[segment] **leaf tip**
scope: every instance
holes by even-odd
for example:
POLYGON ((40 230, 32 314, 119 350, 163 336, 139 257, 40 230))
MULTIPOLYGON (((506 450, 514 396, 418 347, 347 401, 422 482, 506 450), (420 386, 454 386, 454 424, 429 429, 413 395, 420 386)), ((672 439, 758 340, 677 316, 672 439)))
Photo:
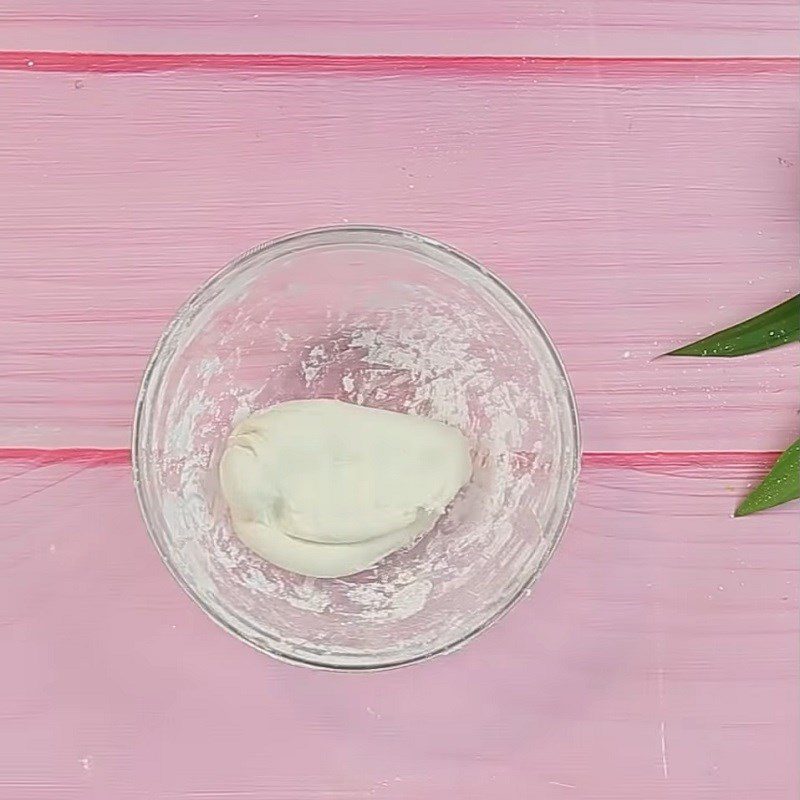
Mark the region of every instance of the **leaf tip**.
POLYGON ((692 343, 680 347, 662 354, 663 355, 658 357, 664 357, 668 356, 673 357, 705 357, 703 356, 714 355, 705 349, 698 349, 697 344, 699 343, 692 343))

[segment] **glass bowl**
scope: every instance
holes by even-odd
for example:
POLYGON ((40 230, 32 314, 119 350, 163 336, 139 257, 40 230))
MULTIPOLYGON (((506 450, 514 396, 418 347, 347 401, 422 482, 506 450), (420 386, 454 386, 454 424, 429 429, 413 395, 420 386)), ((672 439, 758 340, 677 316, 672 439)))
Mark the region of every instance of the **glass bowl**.
POLYGON ((410 232, 370 226, 346 226, 301 232, 258 246, 239 257, 200 288, 165 330, 146 368, 137 403, 133 439, 133 470, 139 501, 150 536, 176 580, 217 623, 255 648, 286 661, 330 669, 377 669, 409 664, 460 646, 507 611, 540 574, 558 542, 570 513, 579 467, 579 432, 573 394, 557 351, 530 310, 487 269, 444 244, 410 232), (368 406, 428 416, 459 428, 470 439, 474 475, 430 533, 407 550, 396 552, 365 572, 339 579, 310 578, 283 571, 248 550, 232 532, 220 493, 217 467, 228 434, 237 422, 253 411, 289 399, 331 397, 368 406))

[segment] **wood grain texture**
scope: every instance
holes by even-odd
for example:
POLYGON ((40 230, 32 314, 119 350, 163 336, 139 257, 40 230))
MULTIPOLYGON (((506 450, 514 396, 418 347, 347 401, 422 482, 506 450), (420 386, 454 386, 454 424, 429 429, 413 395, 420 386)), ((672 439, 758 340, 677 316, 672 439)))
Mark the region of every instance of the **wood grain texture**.
POLYGON ((479 258, 518 291, 545 323, 562 352, 578 394, 587 450, 782 450, 797 424, 796 346, 737 361, 650 360, 657 354, 774 304, 798 289, 797 65, 760 62, 729 72, 724 65, 622 63, 609 65, 557 62, 481 72, 394 70, 388 73, 284 69, 123 74, 0 72, 0 94, 3 98, 0 215, 0 445, 127 447, 133 400, 144 363, 161 329, 192 290, 232 257, 260 241, 297 229, 349 220, 403 226, 440 238, 479 258))
POLYGON ((380 54, 424 54, 690 57, 785 56, 798 54, 798 5, 790 0, 647 0, 565 0, 556 4, 523 0, 385 0, 228 0, 216 3, 191 0, 117 0, 113 3, 90 0, 68 4, 47 0, 6 0, 0 10, 0 49, 69 50, 77 51, 380 54))
POLYGON ((650 361, 654 355, 774 304, 798 289, 798 65, 800 13, 796 0, 566 0, 558 4, 513 0, 162 0, 5 1, 0 6, 0 630, 0 800, 374 800, 523 800, 792 800, 798 796, 799 695, 797 502, 766 515, 733 521, 729 513, 773 457, 741 451, 782 449, 797 434, 797 347, 732 362, 650 361), (272 662, 218 630, 172 582, 147 538, 135 504, 127 447, 136 385, 155 338, 187 294, 237 253, 276 234, 346 220, 405 226, 448 241, 485 262, 528 301, 554 336, 576 386, 587 447, 575 513, 559 551, 531 597, 459 653, 405 670, 373 675, 323 675, 272 662))
POLYGON ((591 798, 595 800, 790 800, 797 796, 798 696, 798 541, 791 521, 797 507, 738 521, 728 517, 737 497, 763 471, 764 459, 736 457, 709 469, 669 461, 626 468, 598 462, 584 468, 575 515, 558 552, 531 596, 461 652, 413 668, 375 675, 327 675, 273 662, 240 644, 212 624, 172 582, 143 531, 127 466, 86 462, 48 463, 28 459, 0 461, 0 627, 3 637, 0 743, 0 797, 17 800, 163 798, 258 798, 279 800, 440 798, 448 793, 470 800, 591 798))
POLYGON ((604 73, 644 69, 656 74, 745 75, 767 72, 796 73, 800 64, 797 58, 669 58, 655 59, 584 57, 477 56, 339 55, 318 54, 132 53, 17 50, 0 52, 0 69, 39 73, 45 72, 117 74, 161 73, 185 70, 240 73, 267 72, 274 74, 295 73, 394 76, 398 74, 422 73, 429 75, 485 76, 561 73, 577 70, 604 73))

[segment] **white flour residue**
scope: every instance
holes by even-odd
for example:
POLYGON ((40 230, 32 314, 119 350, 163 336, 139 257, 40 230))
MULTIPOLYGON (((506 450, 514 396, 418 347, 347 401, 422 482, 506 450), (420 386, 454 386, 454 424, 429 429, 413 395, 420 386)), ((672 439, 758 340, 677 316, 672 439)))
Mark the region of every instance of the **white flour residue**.
POLYGON ((269 347, 262 343, 270 315, 250 324, 251 339, 242 339, 241 314, 232 333, 218 332, 213 354, 189 366, 181 377, 166 416, 166 447, 159 464, 164 486, 163 506, 176 563, 193 588, 237 628, 246 625, 273 647, 313 653, 359 654, 366 648, 396 652, 428 647, 443 630, 470 632, 477 611, 485 617, 496 609, 479 606, 489 597, 505 598, 525 578, 546 544, 538 531, 537 510, 542 507, 535 474, 546 475, 548 464, 541 459, 544 435, 538 369, 517 341, 518 334, 501 323, 492 309, 466 305, 461 297, 449 302, 420 287, 404 286, 404 303, 386 310, 378 304, 354 316, 326 314, 323 325, 282 322, 269 347), (237 421, 258 408, 300 397, 333 397, 351 402, 431 417, 459 428, 471 441, 474 476, 432 532, 407 551, 395 553, 372 569, 353 577, 330 580, 301 577, 273 567, 248 550, 232 533, 218 492, 217 465, 226 435, 237 421))

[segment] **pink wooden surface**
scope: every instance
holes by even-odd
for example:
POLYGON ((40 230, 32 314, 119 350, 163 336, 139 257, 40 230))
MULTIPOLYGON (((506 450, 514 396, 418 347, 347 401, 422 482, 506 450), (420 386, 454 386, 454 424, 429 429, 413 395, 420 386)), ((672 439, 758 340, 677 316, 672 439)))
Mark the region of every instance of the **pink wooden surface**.
POLYGON ((798 543, 791 509, 743 520, 729 519, 731 503, 764 468, 763 456, 722 456, 698 466, 677 460, 649 463, 643 458, 587 459, 576 513, 560 551, 531 596, 461 652, 413 668, 375 675, 325 675, 273 662, 230 639, 187 600, 158 562, 143 532, 127 466, 7 461, 0 463, 0 504, 13 511, 0 544, 0 612, 4 640, 2 722, 0 729, 0 797, 18 800, 61 798, 271 798, 290 800, 456 797, 497 800, 583 798, 602 800, 790 800, 797 795, 798 543))
POLYGON ((776 450, 790 438, 800 394, 794 372, 798 354, 792 348, 739 362, 650 362, 656 354, 783 299, 798 286, 796 123, 798 108, 796 64, 780 60, 739 66, 634 63, 602 65, 549 64, 458 67, 428 73, 413 68, 363 73, 359 63, 308 72, 304 66, 242 70, 83 74, 72 70, 37 75, 38 66, 0 72, 0 93, 6 100, 0 216, 5 261, 0 299, 0 415, 10 444, 127 447, 132 406, 144 362, 160 330, 192 290, 236 254, 263 240, 295 229, 350 220, 409 227, 442 239, 483 260, 519 291, 554 334, 576 386, 588 450, 776 450))
POLYGON ((797 431, 797 347, 733 362, 650 361, 658 352, 783 299, 798 286, 798 9, 795 2, 673 0, 537 3, 520 0, 190 2, 8 0, 0 8, 0 613, 0 800, 100 799, 431 800, 445 795, 496 800, 790 800, 798 795, 798 505, 741 521, 729 518, 736 500, 797 431), (460 653, 404 670, 376 675, 325 675, 273 662, 239 644, 211 624, 172 582, 147 540, 135 503, 126 454, 135 384, 159 330, 190 291, 235 254, 272 235, 347 219, 411 227, 453 243, 493 267, 530 303, 557 340, 577 390, 587 447, 576 512, 559 551, 531 597, 460 653), (564 57, 557 60, 479 59, 517 55, 564 57))
POLYGON ((351 0, 226 0, 222 3, 199 0, 88 0, 66 3, 53 0, 5 0, 0 8, 0 49, 144 52, 306 53, 435 55, 450 54, 593 56, 773 57, 798 55, 800 10, 795 0, 562 0, 558 3, 530 0, 351 0))

